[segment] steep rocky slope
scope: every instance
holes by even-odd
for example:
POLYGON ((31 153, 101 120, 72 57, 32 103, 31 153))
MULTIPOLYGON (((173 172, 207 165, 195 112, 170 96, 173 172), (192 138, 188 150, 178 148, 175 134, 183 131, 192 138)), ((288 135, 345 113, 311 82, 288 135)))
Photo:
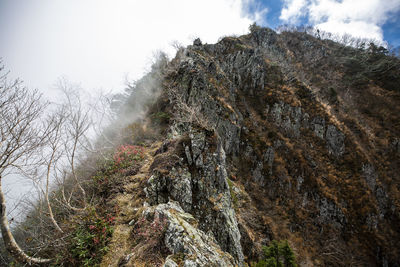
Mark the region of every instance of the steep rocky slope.
POLYGON ((131 176, 119 196, 120 212, 109 252, 103 260, 103 265, 136 266, 146 265, 183 266, 242 266, 260 260, 263 246, 274 240, 287 240, 295 252, 299 266, 400 266, 400 246, 400 67, 399 60, 390 56, 373 46, 366 50, 345 47, 332 41, 320 40, 306 34, 285 32, 280 34, 265 28, 255 28, 250 34, 238 37, 226 37, 216 44, 203 44, 197 39, 193 45, 179 51, 174 59, 163 67, 161 96, 150 110, 150 117, 166 113, 162 128, 164 136, 146 149, 147 161, 137 176, 131 176), (145 235, 141 228, 154 233, 145 235))

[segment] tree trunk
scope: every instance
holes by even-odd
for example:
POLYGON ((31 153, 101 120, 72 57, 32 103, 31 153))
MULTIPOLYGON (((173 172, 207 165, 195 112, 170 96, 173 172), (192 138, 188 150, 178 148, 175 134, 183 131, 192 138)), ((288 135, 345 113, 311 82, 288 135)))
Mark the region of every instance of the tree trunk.
POLYGON ((16 242, 12 234, 10 229, 6 211, 6 203, 4 194, 2 190, 1 179, 0 175, 0 221, 1 231, 5 246, 7 250, 10 254, 16 261, 20 263, 24 263, 29 265, 36 264, 44 264, 49 263, 53 260, 49 259, 37 258, 29 256, 25 253, 23 251, 16 242))
POLYGON ((45 197, 50 218, 53 224, 57 230, 58 232, 63 233, 63 231, 60 227, 55 219, 49 199, 49 183, 51 167, 52 162, 54 158, 55 150, 53 150, 50 160, 47 166, 46 182, 46 186, 45 197))

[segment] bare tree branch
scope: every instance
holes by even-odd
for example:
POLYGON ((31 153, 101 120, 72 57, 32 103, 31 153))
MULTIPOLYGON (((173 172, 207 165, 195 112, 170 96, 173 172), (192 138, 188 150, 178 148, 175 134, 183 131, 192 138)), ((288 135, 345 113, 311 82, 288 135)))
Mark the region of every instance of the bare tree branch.
POLYGON ((15 81, 10 83, 7 79, 7 74, 0 76, 0 169, 0 223, 2 235, 6 248, 11 255, 19 262, 30 265, 48 263, 52 259, 45 259, 37 257, 31 257, 24 252, 16 242, 9 226, 6 208, 6 200, 1 185, 2 179, 6 178, 11 172, 19 170, 31 170, 35 163, 35 157, 32 157, 43 145, 49 129, 46 126, 44 129, 39 127, 38 121, 46 106, 41 100, 41 96, 37 90, 31 91, 22 86, 21 82, 15 81))

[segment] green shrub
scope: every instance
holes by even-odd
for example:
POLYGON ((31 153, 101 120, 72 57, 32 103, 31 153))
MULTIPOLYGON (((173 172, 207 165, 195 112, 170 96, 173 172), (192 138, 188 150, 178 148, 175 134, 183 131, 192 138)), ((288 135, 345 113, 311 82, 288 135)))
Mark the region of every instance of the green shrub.
POLYGON ((80 216, 76 219, 69 242, 70 243, 69 250, 69 255, 65 255, 60 255, 61 262, 65 263, 67 262, 75 266, 95 266, 99 265, 103 257, 108 250, 107 246, 113 232, 113 225, 114 217, 109 216, 103 217, 98 215, 95 210, 93 210, 84 216, 80 216), (67 259, 64 258, 67 256, 67 259))
POLYGON ((264 251, 263 259, 258 262, 254 267, 294 267, 298 265, 295 262, 295 256, 286 239, 279 242, 274 239, 269 246, 263 246, 263 253, 264 251))

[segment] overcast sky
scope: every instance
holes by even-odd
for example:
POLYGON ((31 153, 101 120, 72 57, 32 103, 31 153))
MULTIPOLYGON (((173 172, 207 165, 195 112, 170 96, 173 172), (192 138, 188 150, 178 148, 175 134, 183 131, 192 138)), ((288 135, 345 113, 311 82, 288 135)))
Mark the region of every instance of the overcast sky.
MULTIPOLYGON (((261 25, 274 28, 282 24, 309 24, 330 32, 347 33, 361 37, 374 38, 380 41, 387 41, 395 46, 400 46, 400 0, 283 0, 279 1, 245 0, 141 0, 0 0, 0 57, 12 76, 21 78, 28 87, 40 89, 47 96, 55 96, 54 84, 59 77, 63 76, 74 83, 80 83, 81 87, 92 93, 100 90, 117 92, 123 90, 125 75, 134 80, 140 78, 150 65, 153 53, 158 50, 164 50, 172 56, 174 51, 170 45, 175 40, 185 45, 190 44, 196 36, 206 43, 215 43, 221 36, 246 33, 250 24, 255 21, 261 25)), ((21 188, 21 183, 13 186, 21 188)))
POLYGON ((206 42, 216 42, 221 35, 246 33, 249 24, 255 19, 256 11, 251 14, 243 13, 243 1, 224 1, 206 0, 198 1, 176 0, 157 0, 135 1, 114 0, 110 1, 100 0, 0 0, 0 54, 7 68, 11 70, 13 75, 21 77, 28 85, 50 92, 57 77, 65 76, 72 81, 81 83, 82 87, 92 91, 102 87, 105 91, 122 89, 125 75, 135 79, 139 78, 149 66, 154 52, 158 50, 164 50, 172 54, 171 42, 175 40, 187 45, 197 36, 206 42))

